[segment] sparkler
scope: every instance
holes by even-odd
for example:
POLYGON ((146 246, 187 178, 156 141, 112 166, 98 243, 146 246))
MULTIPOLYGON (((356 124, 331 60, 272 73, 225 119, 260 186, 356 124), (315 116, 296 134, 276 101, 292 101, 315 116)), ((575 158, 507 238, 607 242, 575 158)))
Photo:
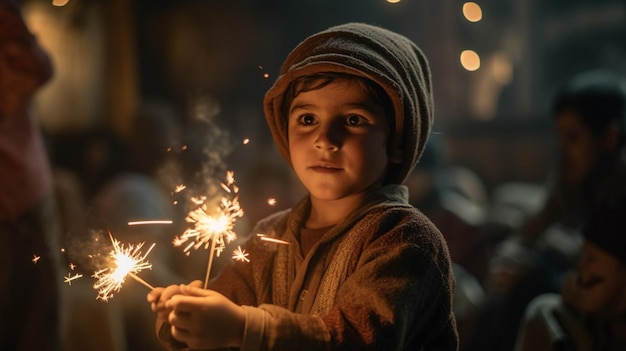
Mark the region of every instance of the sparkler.
POLYGON ((136 275, 142 270, 147 269, 151 269, 152 265, 145 259, 155 245, 154 243, 142 257, 140 250, 144 243, 141 243, 135 246, 132 245, 124 246, 109 233, 110 238, 113 244, 113 249, 110 253, 110 258, 112 258, 114 268, 108 267, 97 271, 92 275, 96 280, 93 286, 98 292, 97 298, 106 301, 113 297, 113 293, 119 291, 127 276, 129 276, 150 289, 155 288, 136 275))
POLYGON ((239 205, 238 196, 238 188, 235 183, 234 172, 228 171, 226 177, 226 182, 221 184, 222 189, 230 195, 222 197, 218 205, 213 208, 203 200, 193 199, 191 201, 197 201, 202 203, 202 205, 188 214, 186 221, 193 224, 192 228, 188 228, 180 237, 174 237, 173 246, 180 246, 187 243, 183 250, 188 256, 191 249, 196 249, 203 247, 209 250, 209 256, 204 284, 206 289, 215 252, 219 258, 226 245, 237 238, 234 232, 234 226, 237 218, 243 216, 243 211, 239 205))

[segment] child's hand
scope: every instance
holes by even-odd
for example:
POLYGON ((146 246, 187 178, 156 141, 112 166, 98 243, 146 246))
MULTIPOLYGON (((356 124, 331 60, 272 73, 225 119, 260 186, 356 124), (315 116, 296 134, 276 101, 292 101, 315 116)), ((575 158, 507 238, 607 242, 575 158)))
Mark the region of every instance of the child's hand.
POLYGON ((165 307, 172 310, 169 316, 169 322, 172 326, 171 334, 176 339, 184 342, 192 349, 210 349, 228 347, 241 347, 245 322, 245 313, 241 306, 237 305, 224 296, 214 291, 202 289, 198 287, 181 285, 179 294, 174 296, 166 302, 165 307))

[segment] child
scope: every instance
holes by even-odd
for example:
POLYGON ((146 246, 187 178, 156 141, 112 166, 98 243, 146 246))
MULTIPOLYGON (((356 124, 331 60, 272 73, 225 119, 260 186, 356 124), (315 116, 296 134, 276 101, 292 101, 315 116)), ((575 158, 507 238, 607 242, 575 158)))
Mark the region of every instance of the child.
POLYGON ((426 217, 408 203, 408 189, 401 184, 418 161, 426 143, 433 117, 430 72, 426 59, 418 47, 401 35, 368 24, 350 23, 330 28, 306 39, 291 52, 283 65, 280 76, 264 98, 265 114, 277 147, 310 193, 290 210, 274 214, 258 223, 253 232, 287 241, 288 245, 267 242, 253 235, 245 248, 249 254, 250 263, 236 262, 225 268, 209 285, 210 290, 200 289, 198 283, 154 289, 147 297, 157 315, 157 333, 162 342, 171 349, 207 349, 235 347, 245 350, 311 350, 332 349, 357 350, 457 350, 458 339, 451 303, 454 284, 448 250, 440 232, 426 217))
POLYGON ((604 206, 595 211, 583 229, 585 239, 581 258, 573 274, 568 274, 564 280, 561 294, 544 294, 537 297, 528 305, 515 350, 626 350, 626 205, 622 205, 604 206))

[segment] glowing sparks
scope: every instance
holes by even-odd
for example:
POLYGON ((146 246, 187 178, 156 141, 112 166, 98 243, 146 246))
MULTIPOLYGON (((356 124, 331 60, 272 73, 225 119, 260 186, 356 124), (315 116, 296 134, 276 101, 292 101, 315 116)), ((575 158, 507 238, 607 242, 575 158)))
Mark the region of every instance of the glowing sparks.
POLYGON ((98 292, 97 298, 106 301, 113 297, 114 293, 119 291, 127 276, 131 277, 151 289, 154 288, 141 279, 136 274, 145 269, 151 269, 152 265, 145 259, 155 244, 152 245, 142 257, 140 250, 144 243, 141 243, 135 246, 131 245, 125 246, 115 239, 110 235, 111 240, 113 244, 113 249, 109 255, 112 260, 112 267, 107 267, 96 272, 92 275, 96 280, 93 286, 98 292))
POLYGON ((249 258, 248 260, 249 253, 245 252, 245 250, 242 250, 240 246, 238 246, 236 250, 234 250, 232 257, 235 260, 242 262, 250 262, 249 258))
POLYGON ((181 184, 182 185, 177 185, 174 190, 175 193, 179 193, 180 192, 186 188, 186 186, 181 184))
POLYGON ((243 144, 246 145, 250 142, 250 139, 249 138, 245 138, 243 141, 243 144))
POLYGON ((35 264, 37 264, 41 257, 36 255, 33 255, 32 263, 33 262, 35 264))
POLYGON ((71 272, 66 276, 64 278, 64 283, 66 283, 71 286, 72 281, 77 279, 83 277, 83 275, 78 273, 73 275, 72 276, 71 272))
POLYGON ((237 219, 243 216, 243 211, 240 206, 238 200, 238 188, 235 183, 233 172, 227 172, 227 182, 221 184, 222 188, 228 193, 232 195, 230 198, 223 196, 218 206, 211 208, 204 197, 191 199, 194 203, 202 201, 202 205, 196 209, 190 212, 186 218, 187 222, 194 225, 185 231, 180 237, 175 237, 173 242, 174 246, 180 246, 187 243, 183 251, 188 253, 191 248, 198 249, 201 247, 208 249, 212 241, 216 243, 216 251, 218 255, 222 252, 226 244, 236 239, 236 235, 234 232, 234 226, 237 219))
POLYGON ((71 263, 69 265, 70 270, 73 270, 71 271, 75 270, 76 266, 75 264, 71 263))
POLYGON ((265 234, 258 233, 257 235, 260 239, 260 240, 274 243, 286 245, 287 245, 291 244, 287 241, 282 240, 266 236, 265 234))
POLYGON ((174 222, 171 220, 148 220, 144 221, 132 221, 128 222, 129 227, 130 226, 137 225, 156 224, 171 224, 174 222))
MULTIPOLYGON (((269 74, 268 73, 264 73, 263 76, 265 78, 269 78, 269 74)), ((258 67, 260 70, 264 70, 264 68, 260 65, 258 65, 258 67)))
POLYGON ((275 198, 268 198, 267 202, 268 204, 268 205, 272 206, 276 205, 277 201, 275 198))
MULTIPOLYGON (((226 182, 221 184, 222 189, 231 196, 229 197, 223 196, 218 206, 213 206, 204 202, 206 199, 202 198, 203 202, 200 207, 190 212, 186 217, 186 221, 194 226, 188 229, 179 237, 175 237, 173 241, 173 246, 181 246, 185 244, 183 251, 188 255, 192 248, 198 250, 201 246, 209 250, 209 259, 205 281, 205 288, 207 284, 214 253, 219 257, 221 253, 225 248, 226 244, 236 239, 236 235, 234 231, 234 226, 237 219, 243 216, 243 211, 240 206, 238 200, 238 188, 235 183, 234 172, 228 171, 226 177, 226 182)), ((191 199, 195 202, 201 199, 191 199)))

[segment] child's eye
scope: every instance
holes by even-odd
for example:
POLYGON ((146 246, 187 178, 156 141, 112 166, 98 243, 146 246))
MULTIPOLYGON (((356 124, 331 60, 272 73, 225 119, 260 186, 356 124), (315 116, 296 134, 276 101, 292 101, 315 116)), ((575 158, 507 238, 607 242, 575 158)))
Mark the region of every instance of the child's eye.
POLYGON ((315 124, 315 117, 312 115, 303 115, 299 117, 300 124, 305 125, 311 125, 315 124))
POLYGON ((356 126, 363 125, 366 121, 364 118, 358 115, 348 115, 346 119, 346 124, 350 126, 356 126))

